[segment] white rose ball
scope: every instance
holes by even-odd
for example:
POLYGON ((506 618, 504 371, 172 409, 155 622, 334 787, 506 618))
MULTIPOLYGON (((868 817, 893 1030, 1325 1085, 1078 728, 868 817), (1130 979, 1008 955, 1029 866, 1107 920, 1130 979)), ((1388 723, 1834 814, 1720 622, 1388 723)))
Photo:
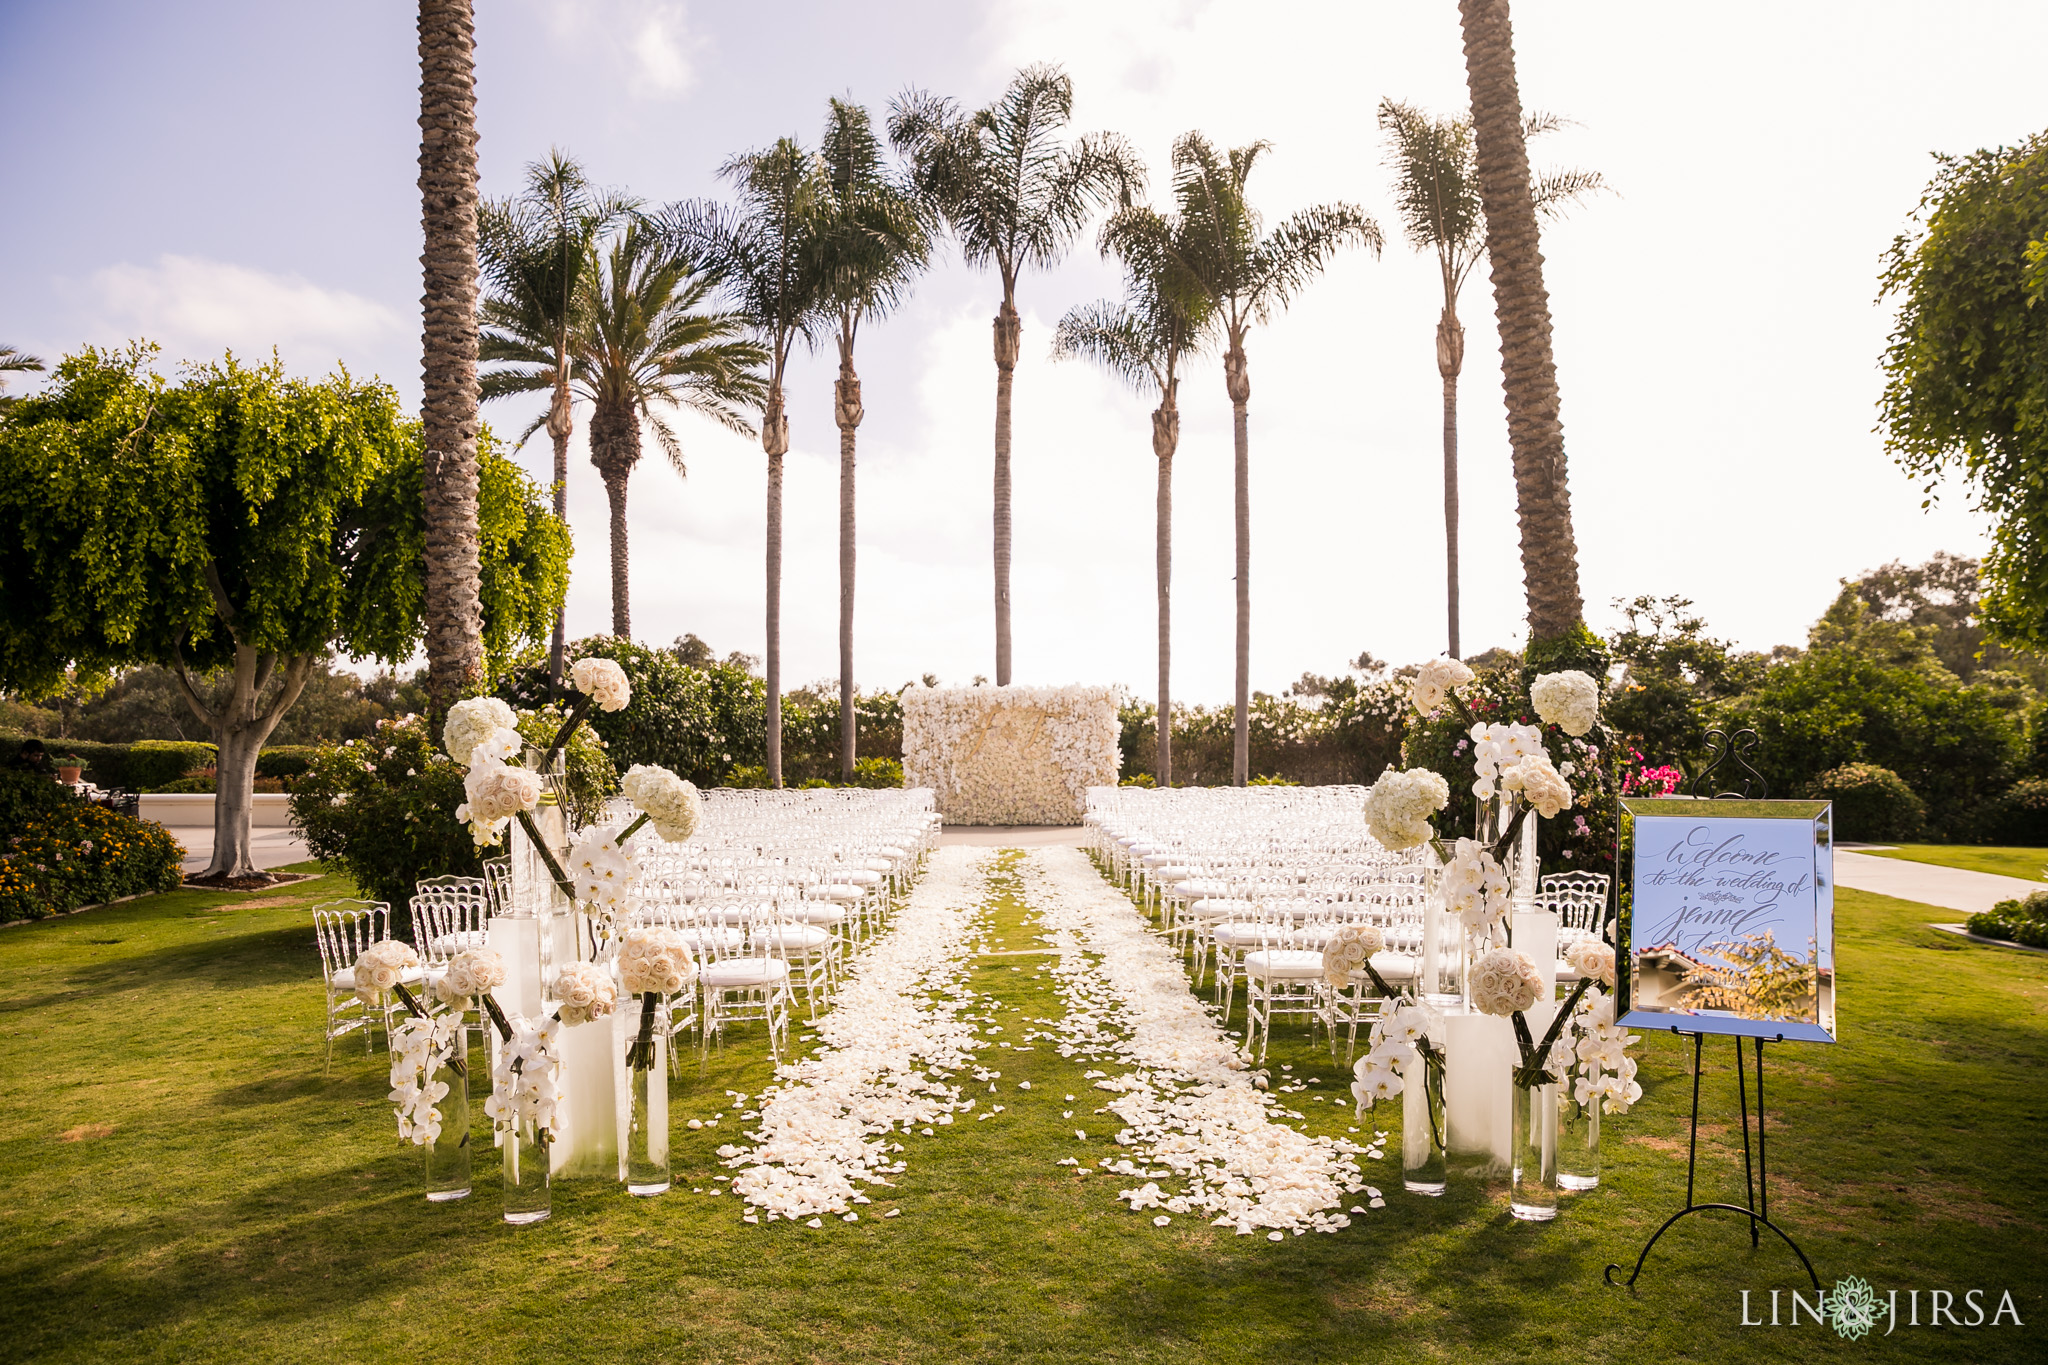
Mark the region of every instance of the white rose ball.
POLYGON ((1547 819, 1554 818, 1573 804, 1574 794, 1564 778, 1551 764, 1546 754, 1534 753, 1523 757, 1503 768, 1500 775, 1501 786, 1506 790, 1520 793, 1537 814, 1547 819))
POLYGON ((632 692, 629 682, 621 666, 613 660, 600 657, 590 657, 576 661, 571 670, 572 681, 577 690, 591 696, 603 711, 618 712, 630 703, 632 692))
POLYGON ((354 983, 357 996, 366 1004, 374 1004, 377 997, 399 985, 408 970, 418 966, 418 956, 411 947, 400 942, 387 939, 375 943, 364 949, 353 965, 354 983))
POLYGON ((566 1025, 574 1026, 609 1016, 616 1004, 616 987, 610 974, 591 963, 578 962, 565 966, 557 973, 555 988, 561 1020, 566 1025))
POLYGON ((493 762, 472 768, 465 779, 465 793, 472 823, 488 824, 514 816, 523 811, 531 811, 537 806, 541 788, 540 776, 527 768, 493 762))
POLYGON ((1474 1007, 1486 1014, 1504 1017, 1530 1008, 1542 997, 1546 978, 1527 955, 1511 948, 1496 947, 1481 955, 1472 966, 1471 988, 1474 1007))
MULTIPOLYGON (((1598 939, 1584 939, 1571 944, 1566 953, 1566 961, 1580 976, 1591 979, 1610 989, 1616 984, 1616 957, 1614 947, 1598 939)), ((1611 1004, 1609 1017, 1611 1022, 1611 1004)))
POLYGON ((621 944, 618 961, 626 992, 633 995, 655 994, 672 995, 681 991, 697 972, 686 938, 674 929, 659 926, 636 929, 628 933, 621 944))

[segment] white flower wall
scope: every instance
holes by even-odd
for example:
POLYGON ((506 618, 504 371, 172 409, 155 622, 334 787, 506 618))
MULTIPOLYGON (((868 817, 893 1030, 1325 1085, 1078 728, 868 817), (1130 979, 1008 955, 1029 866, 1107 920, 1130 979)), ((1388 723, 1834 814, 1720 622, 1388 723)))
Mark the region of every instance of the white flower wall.
POLYGON ((912 689, 903 693, 903 759, 907 786, 931 788, 940 814, 947 823, 969 825, 1072 825, 1081 822, 1089 786, 1115 785, 1120 765, 1117 688, 1082 686, 1036 688, 985 686, 953 689, 912 689))

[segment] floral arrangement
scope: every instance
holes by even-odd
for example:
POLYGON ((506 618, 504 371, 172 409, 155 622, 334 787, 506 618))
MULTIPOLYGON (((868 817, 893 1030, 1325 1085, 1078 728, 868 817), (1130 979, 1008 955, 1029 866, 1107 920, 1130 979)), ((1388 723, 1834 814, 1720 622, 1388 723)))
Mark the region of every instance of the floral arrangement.
POLYGON ((1372 971, 1370 958, 1384 948, 1384 934, 1377 926, 1353 924, 1343 927, 1325 943, 1322 956, 1322 975, 1327 983, 1340 990, 1351 984, 1357 976, 1372 971))
POLYGON ((1360 1116, 1378 1101, 1402 1094, 1405 1083, 1399 1069, 1419 1054, 1425 1064, 1425 1081, 1435 1102, 1430 1111, 1433 1139, 1440 1148, 1444 1136, 1435 1130, 1436 1114, 1441 1110, 1445 1054, 1441 1040, 1434 1036, 1441 1019, 1426 1006, 1409 999, 1374 1021, 1369 1051, 1355 1065, 1352 1091, 1360 1116))
POLYGON ((1446 806, 1450 788, 1441 776, 1427 769, 1403 770, 1388 768, 1368 791, 1364 807, 1369 833, 1388 850, 1398 852, 1417 847, 1436 836, 1430 818, 1446 806))
POLYGON ((696 786, 664 768, 651 765, 633 765, 622 780, 622 792, 635 806, 645 813, 656 835, 668 843, 687 842, 702 819, 702 801, 696 786))
POLYGON ((358 956, 353 966, 354 991, 365 1006, 376 1006, 384 994, 403 990, 402 982, 406 973, 419 966, 419 959, 413 948, 399 941, 387 939, 369 945, 358 956))
POLYGON ((1601 988, 1591 994, 1572 1016, 1569 1026, 1571 1039, 1566 1078, 1571 1083, 1570 1101, 1582 1109, 1598 1102, 1605 1113, 1624 1113, 1643 1093, 1635 1079, 1637 1063, 1624 1052, 1640 1038, 1614 1025, 1614 1001, 1611 993, 1616 981, 1616 955, 1612 946, 1598 940, 1580 940, 1567 949, 1566 960, 1581 977, 1601 988))
POLYGON ((493 1069, 493 1089, 483 1108, 494 1124, 494 1144, 502 1146, 507 1135, 515 1132, 530 1123, 545 1142, 556 1137, 560 1103, 558 1035, 564 1021, 556 1016, 535 1021, 516 1016, 500 1025, 503 1042, 493 1069))
MULTIPOLYGON (((1622 796, 1658 797, 1674 795, 1686 780, 1686 775, 1682 770, 1670 765, 1643 766, 1623 774, 1622 796)), ((1639 752, 1633 756, 1638 760, 1642 757, 1639 752)))
POLYGON ((617 988, 611 975, 599 966, 588 962, 576 962, 564 966, 557 972, 554 991, 558 1004, 557 1014, 564 1025, 576 1026, 609 1016, 616 1005, 617 988))
POLYGON ((654 1065, 653 1030, 661 998, 678 993, 697 973, 686 937, 678 931, 664 926, 650 926, 632 930, 623 937, 616 960, 624 990, 641 998, 642 1008, 638 1031, 626 1057, 629 1067, 645 1071, 654 1065))
POLYGON ((463 1064, 455 1054, 463 1025, 459 1015, 412 1015, 393 1028, 390 1037, 391 1066, 389 1099, 394 1103, 400 1140, 424 1147, 438 1141, 444 1117, 437 1106, 451 1091, 448 1082, 434 1079, 434 1074, 443 1064, 459 1072, 463 1064))
POLYGON ((1115 785, 1121 761, 1116 688, 1071 686, 1058 688, 976 687, 957 689, 910 689, 903 693, 903 761, 907 785, 931 788, 939 811, 949 823, 989 825, 1038 824, 1070 825, 1081 821, 1088 787, 1115 785))
POLYGON ((1458 660, 1441 656, 1420 665, 1411 692, 1411 699, 1417 711, 1425 717, 1432 716, 1442 707, 1452 689, 1463 687, 1474 681, 1476 676, 1470 668, 1458 660))
POLYGON ((508 970, 501 953, 487 948, 471 948, 456 954, 449 962, 444 973, 434 984, 434 993, 444 1004, 457 1009, 465 1008, 468 1000, 485 996, 508 979, 508 970))
POLYGON ((1460 917, 1468 931, 1476 936, 1485 934, 1506 916, 1511 902, 1511 889, 1498 853, 1473 839, 1459 838, 1454 845, 1452 856, 1443 873, 1441 883, 1446 908, 1460 917))
POLYGON ((1539 717, 1547 724, 1555 725, 1567 735, 1576 738, 1585 736, 1598 723, 1600 688, 1592 677, 1578 670, 1567 670, 1538 676, 1530 686, 1530 701, 1539 717))
MULTIPOLYGON (((573 895, 608 930, 618 914, 626 907, 628 888, 639 872, 638 863, 624 844, 623 828, 596 828, 584 832, 570 851, 568 869, 573 885, 573 895)), ((643 816, 625 828, 636 828, 648 818, 643 816)))
POLYGON ((1533 1039, 1524 1012, 1547 995, 1551 978, 1523 952, 1507 947, 1496 947, 1481 955, 1474 964, 1471 976, 1472 1006, 1484 1014, 1511 1018, 1522 1060, 1511 1076, 1516 1086, 1525 1089, 1556 1083, 1559 1077, 1548 1068, 1556 1042, 1592 983, 1592 977, 1582 977, 1556 1012, 1540 1044, 1533 1039))

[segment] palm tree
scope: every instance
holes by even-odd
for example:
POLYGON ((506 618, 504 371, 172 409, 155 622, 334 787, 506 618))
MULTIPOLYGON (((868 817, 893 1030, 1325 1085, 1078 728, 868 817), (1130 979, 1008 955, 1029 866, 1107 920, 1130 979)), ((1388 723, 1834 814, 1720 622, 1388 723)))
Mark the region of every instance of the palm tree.
MULTIPOLYGON (((1470 119, 1452 117, 1433 118, 1412 106, 1384 98, 1379 107, 1379 126, 1391 136, 1388 163, 1394 172, 1397 207, 1412 247, 1436 254, 1443 291, 1443 306, 1436 333, 1436 358, 1443 386, 1443 430, 1447 581, 1448 655, 1461 658, 1460 621, 1457 391, 1464 353, 1464 331, 1457 315, 1457 300, 1467 276, 1485 251, 1485 221, 1480 202, 1470 119)), ((1537 211, 1559 217, 1567 204, 1605 185, 1597 172, 1561 171, 1540 176, 1531 187, 1537 211)), ((1563 127, 1563 119, 1536 113, 1525 122, 1525 137, 1563 127)))
POLYGON ((817 158, 786 137, 764 151, 745 153, 727 162, 719 172, 738 188, 738 202, 730 207, 696 201, 673 206, 664 216, 664 229, 706 264, 742 318, 766 344, 767 375, 762 400, 761 440, 768 459, 766 581, 766 768, 770 787, 781 786, 780 589, 781 584, 783 459, 790 445, 782 379, 795 341, 813 341, 822 323, 820 265, 815 234, 823 177, 817 158))
MULTIPOLYGON (((524 353, 541 352, 552 371, 550 409, 521 433, 519 445, 544 425, 553 441, 554 508, 558 518, 567 519, 568 446, 573 429, 570 334, 583 322, 576 304, 588 296, 575 286, 589 268, 605 231, 635 206, 629 199, 593 190, 580 164, 553 148, 547 160, 528 164, 526 189, 520 197, 484 201, 479 212, 479 256, 490 291, 480 310, 486 332, 480 343, 481 361, 508 359, 491 351, 501 339, 515 339, 524 353)), ((529 371, 503 371, 481 378, 482 401, 537 390, 529 371)), ((558 610, 550 651, 550 685, 560 691, 565 635, 563 613, 558 610)))
POLYGON ((1532 659, 1549 643, 1583 636, 1584 630, 1548 302, 1514 58, 1508 0, 1459 0, 1472 116, 1476 168, 1501 344, 1504 390, 1516 488, 1532 659))
POLYGON ((824 174, 815 229, 824 302, 833 324, 840 371, 835 384, 835 418, 840 431, 840 645, 841 769, 845 781, 855 776, 856 740, 853 647, 856 553, 855 514, 856 434, 864 412, 854 358, 856 337, 863 318, 880 318, 904 298, 912 281, 929 259, 930 235, 914 191, 894 178, 884 166, 881 149, 866 109, 832 98, 820 151, 824 174))
MULTIPOLYGON (((754 433, 740 409, 759 405, 764 389, 757 371, 767 352, 744 336, 745 322, 734 314, 704 308, 715 285, 652 224, 634 212, 603 249, 591 254, 575 287, 574 329, 569 335, 570 381, 574 397, 591 404, 590 454, 609 495, 613 635, 631 637, 627 509, 629 480, 641 457, 641 427, 646 424, 679 475, 687 474, 681 443, 659 409, 690 409, 750 436, 754 433)), ((553 334, 530 335, 520 312, 493 299, 485 307, 484 359, 507 365, 489 377, 491 396, 552 389, 559 372, 553 334)))
POLYGON ((473 0, 420 0, 417 26, 421 74, 419 184, 423 214, 423 341, 422 410, 425 588, 423 609, 431 707, 441 713, 482 676, 483 660, 479 590, 477 304, 477 136, 475 122, 473 0))
MULTIPOLYGON (((1184 228, 1161 256, 1161 268, 1173 292, 1200 300, 1214 310, 1223 329, 1225 386, 1232 404, 1235 448, 1236 670, 1233 783, 1244 786, 1248 778, 1250 614, 1249 574, 1250 552, 1248 402, 1251 390, 1244 342, 1252 325, 1270 320, 1346 246, 1364 245, 1378 255, 1382 240, 1379 229, 1358 207, 1345 203, 1325 204, 1298 211, 1268 233, 1245 195, 1245 181, 1269 144, 1260 141, 1222 154, 1200 134, 1191 132, 1178 139, 1173 150, 1174 190, 1184 228)), ((1124 231, 1116 218, 1105 232, 1119 245, 1124 231)))
POLYGON ((1135 205, 1120 212, 1104 232, 1104 247, 1123 257, 1127 276, 1127 299, 1121 303, 1102 301, 1072 310, 1058 324, 1054 346, 1055 359, 1080 357, 1092 360, 1138 392, 1159 397, 1152 415, 1152 446, 1157 466, 1155 549, 1158 629, 1158 698, 1156 780, 1161 787, 1172 786, 1170 677, 1172 462, 1177 450, 1180 423, 1177 395, 1181 362, 1204 346, 1214 312, 1206 298, 1178 292, 1168 262, 1176 255, 1189 255, 1183 220, 1135 205))
MULTIPOLYGON (((41 358, 25 352, 11 345, 0 344, 0 376, 12 373, 41 372, 46 369, 45 363, 41 358)), ((0 377, 0 413, 18 400, 4 396, 5 379, 0 377)))
POLYGON ((1095 209, 1142 183, 1143 167, 1121 138, 1110 134, 1089 135, 1063 146, 1058 137, 1071 116, 1072 79, 1055 66, 1036 65, 1021 69, 997 103, 968 115, 951 100, 909 90, 891 104, 890 139, 910 159, 913 181, 945 217, 969 265, 996 267, 1002 286, 1002 300, 993 326, 997 374, 993 519, 997 686, 1009 685, 1012 669, 1010 572, 1011 558, 1011 417, 1013 374, 1020 348, 1021 320, 1015 305, 1017 282, 1024 268, 1055 266, 1095 209))

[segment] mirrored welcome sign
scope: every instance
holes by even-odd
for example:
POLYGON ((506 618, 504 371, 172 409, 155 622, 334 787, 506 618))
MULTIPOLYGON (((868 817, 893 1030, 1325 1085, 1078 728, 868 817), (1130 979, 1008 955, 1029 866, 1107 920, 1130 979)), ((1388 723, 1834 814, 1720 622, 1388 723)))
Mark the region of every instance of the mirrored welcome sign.
POLYGON ((1788 1040, 1835 1041, 1831 805, 1822 801, 1717 800, 1675 798, 1623 798, 1618 839, 1617 1022, 1626 1025, 1788 1040))

